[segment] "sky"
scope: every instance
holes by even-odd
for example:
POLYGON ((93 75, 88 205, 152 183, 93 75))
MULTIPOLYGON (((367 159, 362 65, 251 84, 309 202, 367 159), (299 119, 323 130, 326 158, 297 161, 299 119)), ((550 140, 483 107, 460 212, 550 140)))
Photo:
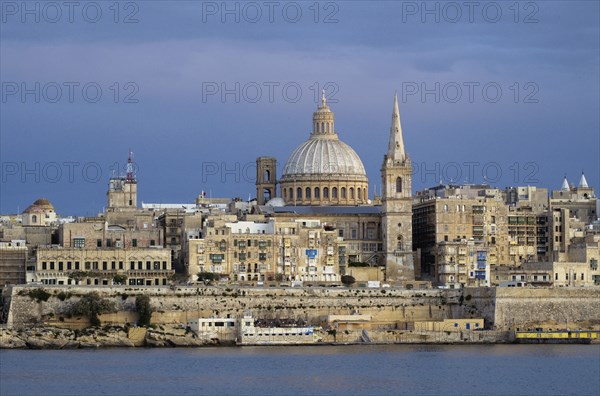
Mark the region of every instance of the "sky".
POLYGON ((129 149, 134 153, 139 203, 191 203, 203 191, 214 197, 254 197, 255 158, 270 155, 278 159, 278 177, 290 153, 308 137, 322 88, 335 115, 337 133, 362 158, 369 180, 370 196, 380 189, 380 168, 388 143, 394 93, 398 94, 405 147, 413 163, 413 192, 442 183, 487 183, 499 187, 529 185, 559 190, 563 176, 576 185, 583 170, 591 187, 600 188, 600 3, 596 1, 481 1, 469 2, 403 1, 245 2, 139 1, 27 2, 2 0, 0 28, 0 159, 1 167, 0 214, 21 212, 38 197, 49 198, 60 215, 94 215, 104 209, 109 176, 124 173, 129 149))

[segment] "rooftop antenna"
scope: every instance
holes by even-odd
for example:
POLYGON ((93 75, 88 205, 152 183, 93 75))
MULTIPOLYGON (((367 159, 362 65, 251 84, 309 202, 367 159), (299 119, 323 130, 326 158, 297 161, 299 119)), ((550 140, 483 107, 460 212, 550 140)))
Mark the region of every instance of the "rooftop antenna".
POLYGON ((127 181, 131 181, 130 182, 135 180, 133 166, 133 154, 131 150, 129 150, 129 154, 127 164, 127 181))

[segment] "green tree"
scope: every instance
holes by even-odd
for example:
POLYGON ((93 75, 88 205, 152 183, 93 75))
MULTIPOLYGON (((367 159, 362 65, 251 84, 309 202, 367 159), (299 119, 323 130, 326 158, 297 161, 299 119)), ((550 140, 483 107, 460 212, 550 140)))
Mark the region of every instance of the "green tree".
POLYGON ((347 286, 349 286, 355 283, 356 281, 354 277, 350 275, 343 275, 341 278, 342 283, 347 286))
POLYGON ((138 325, 144 327, 150 325, 153 309, 150 303, 150 297, 146 295, 140 295, 136 296, 135 305, 139 316, 138 321, 138 325))
POLYGON ((118 274, 114 276, 113 279, 114 284, 121 285, 125 285, 125 284, 127 280, 127 276, 123 274, 118 274))
POLYGON ((196 275, 198 276, 198 281, 207 283, 208 284, 220 279, 220 275, 216 273, 208 272, 200 272, 196 275))
POLYGON ((98 292, 91 292, 91 293, 84 295, 79 301, 75 303, 71 309, 71 314, 74 316, 87 316, 92 326, 100 326, 100 320, 98 315, 106 313, 116 312, 116 308, 115 303, 99 296, 98 292))

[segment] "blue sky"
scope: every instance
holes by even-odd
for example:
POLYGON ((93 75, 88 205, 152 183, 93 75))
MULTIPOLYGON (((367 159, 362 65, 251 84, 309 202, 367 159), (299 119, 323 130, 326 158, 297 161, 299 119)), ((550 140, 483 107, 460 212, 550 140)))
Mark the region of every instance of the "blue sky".
POLYGON ((597 1, 476 2, 471 10, 462 2, 343 1, 339 2, 227 2, 143 1, 119 2, 118 13, 113 1, 77 2, 70 10, 62 3, 2 1, 0 63, 1 82, 0 149, 2 167, 0 213, 16 213, 41 196, 51 199, 60 215, 93 215, 104 208, 108 178, 114 168, 124 168, 129 148, 134 151, 141 202, 191 202, 203 190, 215 196, 254 196, 254 160, 261 155, 277 156, 280 172, 289 154, 308 137, 319 91, 326 86, 340 138, 353 147, 363 160, 369 178, 371 194, 380 186, 379 169, 387 146, 394 92, 398 92, 406 148, 415 165, 413 191, 436 184, 440 178, 447 182, 490 182, 498 187, 527 185, 559 189, 564 174, 575 184, 584 169, 588 182, 598 189, 600 176, 600 9, 597 1))

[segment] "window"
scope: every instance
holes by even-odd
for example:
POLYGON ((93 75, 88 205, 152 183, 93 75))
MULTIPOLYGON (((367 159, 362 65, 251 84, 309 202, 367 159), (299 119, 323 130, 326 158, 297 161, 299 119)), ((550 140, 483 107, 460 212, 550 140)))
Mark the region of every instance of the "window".
POLYGON ((62 260, 61 262, 58 262, 58 269, 59 271, 63 271, 64 269, 62 260))
POLYGON ((396 182, 396 191, 397 193, 401 193, 402 191, 402 179, 401 177, 397 177, 396 182))
POLYGON ((46 262, 42 262, 42 270, 47 270, 47 264, 46 262))
POLYGON ((106 241, 106 247, 111 247, 111 241, 112 240, 108 239, 106 241))
POLYGON ((361 200, 362 198, 362 189, 358 188, 360 189, 357 189, 358 193, 358 199, 361 200))
POLYGON ((117 262, 113 261, 111 263, 111 269, 114 270, 116 269, 116 263, 117 262))
POLYGON ((73 238, 73 246, 76 248, 84 248, 85 246, 85 238, 73 238))
POLYGON ((555 280, 558 280, 558 273, 555 273, 555 280))
POLYGON ((341 197, 342 199, 346 199, 346 189, 347 188, 343 187, 341 189, 341 197))
POLYGON ((155 240, 151 239, 153 240, 150 240, 150 246, 155 246, 155 240))
POLYGON ((352 186, 349 191, 350 191, 350 199, 354 199, 355 197, 354 193, 354 189, 352 186))
POLYGON ((289 188, 289 199, 293 199, 293 189, 291 188, 289 188))
POLYGON ((337 187, 333 187, 332 190, 332 198, 337 199, 338 197, 338 191, 337 187))
POLYGON ((123 261, 119 261, 119 266, 117 267, 121 270, 124 269, 123 266, 123 261))
POLYGON ((135 261, 130 261, 130 270, 135 270, 135 261))
POLYGON ((297 199, 302 199, 302 188, 298 187, 297 190, 297 195, 296 193, 297 199))
POLYGON ((80 270, 80 264, 77 260, 75 263, 75 270, 80 270))
POLYGON ((101 239, 97 239, 97 247, 100 248, 102 247, 102 241, 101 239))
POLYGON ((315 187, 314 192, 314 198, 319 199, 320 197, 320 191, 319 187, 315 187))
POLYGON ((106 271, 107 269, 107 264, 109 264, 105 261, 103 261, 102 266, 102 270, 106 271))
POLYGON ((132 247, 137 247, 137 239, 132 239, 132 247))
POLYGON ((55 268, 54 262, 52 260, 50 263, 50 270, 54 270, 55 268))
POLYGON ((305 197, 306 199, 310 199, 311 197, 311 191, 310 187, 306 187, 305 192, 305 197))
POLYGON ((323 190, 323 198, 329 198, 329 189, 328 187, 324 187, 323 190))

